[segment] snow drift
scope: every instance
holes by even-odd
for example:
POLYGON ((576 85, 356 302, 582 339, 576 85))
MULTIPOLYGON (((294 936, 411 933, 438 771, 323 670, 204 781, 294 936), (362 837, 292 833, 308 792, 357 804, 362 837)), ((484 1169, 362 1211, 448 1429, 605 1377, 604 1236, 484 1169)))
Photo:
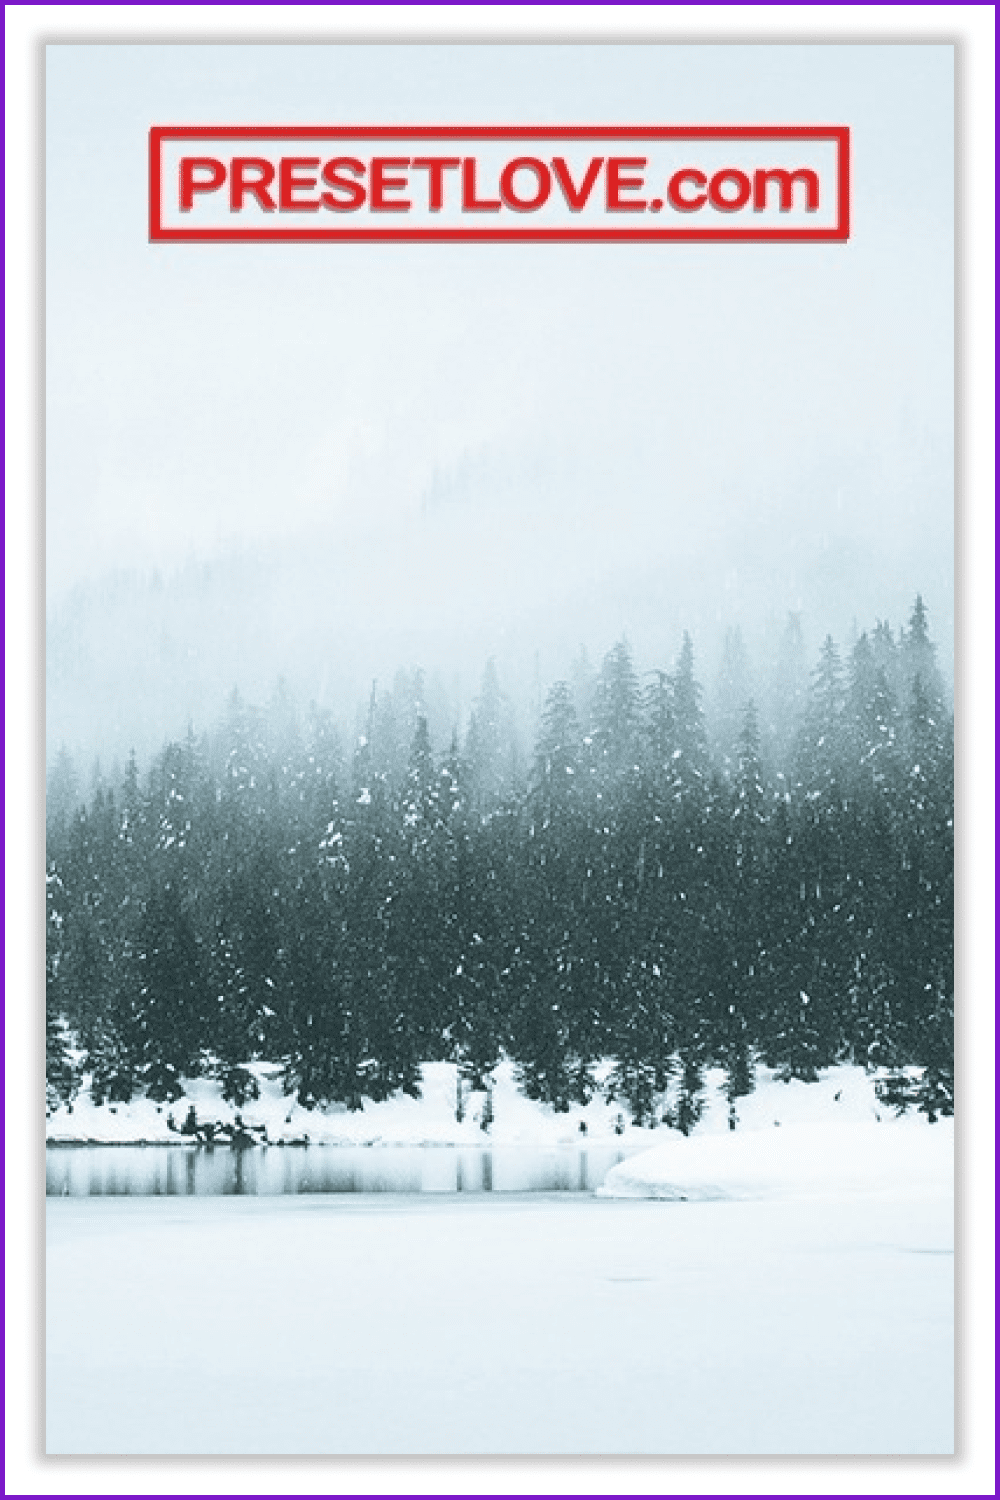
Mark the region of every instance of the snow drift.
POLYGON ((951 1120, 931 1126, 917 1117, 883 1122, 802 1124, 790 1128, 757 1129, 741 1133, 671 1138, 611 1169, 598 1193, 606 1197, 680 1200, 747 1199, 823 1194, 949 1191, 953 1173, 954 1133, 951 1120))

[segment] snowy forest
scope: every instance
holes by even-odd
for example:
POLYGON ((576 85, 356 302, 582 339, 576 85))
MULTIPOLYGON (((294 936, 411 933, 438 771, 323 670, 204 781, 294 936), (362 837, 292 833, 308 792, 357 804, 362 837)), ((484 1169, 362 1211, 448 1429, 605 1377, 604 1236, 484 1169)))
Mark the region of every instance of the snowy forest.
POLYGON ((490 662, 467 724, 434 747, 421 673, 399 672, 390 691, 375 689, 347 752, 330 714, 277 693, 266 710, 233 696, 215 729, 166 744, 150 766, 94 778, 87 797, 65 751, 50 766, 47 803, 46 1048, 50 1108, 87 1088, 96 1102, 180 1098, 183 1078, 214 1076, 237 1106, 256 1097, 252 1061, 280 1063, 285 1091, 308 1108, 418 1092, 421 1062, 453 1060, 470 1090, 484 1088, 502 1056, 514 1061, 523 1092, 561 1110, 603 1088, 640 1124, 659 1122, 671 1083, 671 1123, 687 1133, 699 1117, 707 1068, 723 1068, 730 1105, 752 1089, 758 1062, 802 1081, 840 1060, 882 1070, 888 1097, 936 1116, 953 1108, 953 724, 921 598, 900 631, 881 621, 842 654, 829 636, 810 672, 797 617, 790 617, 772 679, 753 698, 741 635, 729 631, 717 687, 703 694, 690 637, 664 669, 640 674, 625 640, 540 695, 527 744, 490 662))

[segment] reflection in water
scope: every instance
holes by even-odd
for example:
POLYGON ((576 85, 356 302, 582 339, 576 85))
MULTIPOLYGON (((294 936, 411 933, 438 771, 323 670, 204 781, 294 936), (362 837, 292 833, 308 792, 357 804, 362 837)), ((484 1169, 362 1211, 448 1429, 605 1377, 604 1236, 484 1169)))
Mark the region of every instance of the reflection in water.
POLYGON ((301 1146, 232 1148, 227 1146, 121 1146, 49 1147, 46 1151, 46 1191, 48 1196, 246 1195, 263 1196, 304 1194, 391 1193, 592 1192, 626 1153, 618 1142, 613 1145, 547 1147, 503 1146, 488 1148, 400 1146, 373 1147, 301 1146))

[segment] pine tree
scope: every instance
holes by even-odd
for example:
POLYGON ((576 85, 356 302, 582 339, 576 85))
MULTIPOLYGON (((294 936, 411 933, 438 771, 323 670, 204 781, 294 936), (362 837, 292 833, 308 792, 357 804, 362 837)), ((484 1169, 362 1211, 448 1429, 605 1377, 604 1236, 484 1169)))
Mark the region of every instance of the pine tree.
POLYGON ((658 914, 659 966, 669 971, 672 1001, 671 1009, 678 1050, 686 1066, 698 1070, 707 1061, 711 1051, 712 1016, 718 967, 714 947, 718 911, 710 833, 714 811, 723 789, 713 780, 701 703, 702 689, 695 676, 693 644, 686 632, 671 680, 675 742, 666 799, 654 813, 656 836, 651 842, 651 873, 655 869, 656 881, 651 887, 658 914))
POLYGON ((597 796, 608 800, 627 794, 626 789, 639 766, 640 694, 628 641, 622 639, 603 659, 593 695, 588 764, 597 796))
POLYGON ((917 1104, 931 1118, 953 1112, 954 1088, 954 797, 953 733, 951 724, 943 721, 941 700, 927 691, 919 674, 912 679, 908 732, 910 750, 902 813, 903 847, 896 966, 905 1009, 902 1025, 906 1032, 906 1054, 925 1069, 917 1095, 917 1104))
POLYGON ((454 856, 443 797, 442 781, 434 762, 426 718, 418 718, 410 750, 407 774, 398 809, 402 833, 395 859, 394 898, 387 918, 393 959, 395 1015, 391 1025, 393 1086, 417 1090, 420 1058, 433 1055, 445 1023, 445 1005, 450 967, 440 917, 451 881, 450 866, 454 856))
POLYGON ((702 690, 695 677, 693 644, 689 635, 685 632, 681 649, 672 679, 674 710, 678 753, 675 758, 673 796, 677 798, 703 790, 708 774, 708 745, 703 712, 701 706, 702 690))
POLYGON ((767 888, 765 795, 756 707, 752 699, 746 705, 739 741, 731 827, 734 879, 731 927, 732 936, 731 975, 726 1067, 732 1120, 735 1113, 735 1099, 752 1091, 753 1083, 751 1040, 760 1031, 761 975, 765 950, 764 931, 769 903, 769 892, 767 888))
POLYGON ((61 841, 64 837, 80 805, 79 779, 67 747, 62 744, 46 777, 46 821, 47 837, 52 840, 61 841))
POLYGON ((767 947, 761 956, 761 982, 770 999, 761 1011, 759 1033, 764 1059, 785 1080, 815 1081, 819 1068, 832 1062, 842 1037, 828 1025, 825 1037, 820 1025, 819 1008, 807 991, 819 963, 817 929, 836 939, 836 929, 821 916, 822 874, 819 895, 815 888, 815 869, 811 862, 817 851, 815 828, 808 808, 793 804, 791 792, 784 790, 773 799, 769 830, 771 876, 764 919, 767 947))
POLYGON ((564 1110, 573 1099, 586 1100, 593 1085, 590 1069, 596 1052, 598 1027, 593 970, 587 963, 589 945, 583 932, 591 925, 586 905, 591 833, 587 809, 588 792, 582 778, 583 752, 572 693, 567 683, 557 683, 550 692, 543 711, 528 796, 525 862, 522 875, 525 898, 514 966, 522 996, 514 1028, 524 1086, 528 1094, 564 1110))
POLYGON ((837 801, 844 771, 845 748, 843 730, 845 695, 842 666, 838 647, 828 635, 823 644, 818 665, 813 673, 802 726, 796 746, 796 779, 808 797, 824 809, 831 810, 837 801))
POLYGON ((47 862, 46 890, 46 1108, 49 1113, 63 1104, 71 1103, 79 1088, 79 1075, 72 1056, 66 1024, 60 1011, 60 971, 63 957, 65 920, 62 909, 63 887, 52 859, 47 862))
POLYGON ((207 989, 203 951, 178 881, 169 869, 150 891, 140 923, 136 970, 138 985, 138 1029, 142 1039, 143 1077, 148 1095, 157 1100, 172 1100, 182 1094, 181 1078, 197 1074, 200 1044, 206 1033, 205 1012, 207 989))
POLYGON ((854 899, 861 876, 855 864, 848 796, 852 754, 848 715, 848 697, 839 651, 831 637, 826 636, 812 678, 801 731, 795 749, 795 771, 790 791, 790 833, 794 853, 788 873, 780 1028, 783 1041, 774 1060, 789 1077, 832 1062, 844 1041, 865 1052, 866 1009, 857 980, 856 912, 854 899))
POLYGON ((699 1060, 688 1052, 682 1059, 679 1093, 675 1111, 668 1123, 673 1123, 684 1136, 688 1136, 697 1124, 703 1112, 705 1103, 704 1092, 704 1080, 699 1060))
POLYGON ((501 691, 495 661, 490 657, 484 671, 481 688, 470 719, 465 750, 467 768, 470 806, 481 817, 487 816, 497 808, 512 788, 514 764, 514 748, 510 709, 501 691))
POLYGON ((580 661, 574 684, 556 683, 537 716, 536 751, 526 780, 517 765, 511 712, 488 665, 463 755, 457 737, 439 762, 417 672, 398 673, 390 693, 373 695, 347 775, 330 715, 313 707, 301 720, 291 694, 279 685, 265 714, 233 697, 219 730, 166 745, 142 780, 133 756, 121 777, 96 774, 84 804, 64 757, 49 804, 46 1028, 50 1102, 69 1098, 87 1072, 95 1100, 125 1100, 141 1089, 168 1099, 192 1073, 209 1069, 240 1108, 255 1092, 254 1059, 282 1060, 286 1086, 305 1104, 360 1103, 418 1085, 421 1061, 455 1060, 463 1099, 486 1089, 504 1052, 517 1064, 525 1089, 560 1111, 592 1095, 598 1060, 611 1061, 609 1088, 637 1120, 693 1129, 703 1103, 705 1068, 724 1066, 733 1124, 758 1054, 788 1077, 808 1079, 841 1057, 894 1069, 902 1101, 937 1118, 953 1109, 953 743, 924 608, 920 600, 899 640, 885 621, 854 641, 846 686, 835 644, 827 638, 805 702, 792 663, 802 639, 789 625, 773 723, 762 738, 753 707, 745 708, 735 748, 712 762, 689 636, 671 673, 652 673, 642 694, 625 641, 608 651, 596 676, 580 661))
POLYGON ((711 704, 711 732, 721 766, 728 775, 734 774, 739 762, 740 746, 746 704, 753 697, 754 689, 749 661, 741 630, 737 628, 726 629, 721 661, 711 704))
POLYGON ((770 721, 764 741, 775 764, 782 767, 789 766, 802 725, 808 694, 808 675, 801 617, 798 613, 790 613, 779 641, 771 701, 770 721))
POLYGON ((898 777, 899 727, 898 707, 885 670, 878 663, 867 634, 862 633, 853 651, 846 705, 846 740, 848 752, 848 780, 855 793, 870 804, 872 793, 878 799, 882 791, 890 788, 898 777))
POLYGON ((920 680, 928 700, 939 713, 944 711, 944 689, 936 658, 936 650, 930 638, 928 616, 922 597, 918 593, 903 637, 901 657, 905 683, 900 696, 906 697, 916 679, 920 680))

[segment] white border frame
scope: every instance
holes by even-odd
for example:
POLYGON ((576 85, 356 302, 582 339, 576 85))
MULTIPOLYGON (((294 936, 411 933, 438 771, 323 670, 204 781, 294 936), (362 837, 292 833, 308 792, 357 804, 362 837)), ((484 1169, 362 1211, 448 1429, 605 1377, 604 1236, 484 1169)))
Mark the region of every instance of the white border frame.
POLYGON ((515 1494, 993 1494, 993 1094, 994 1086, 993 935, 994 591, 994 11, 993 5, 418 6, 16 5, 6 8, 7 429, 5 538, 6 796, 6 980, 7 1446, 6 1494, 515 1494), (958 46, 958 621, 960 1030, 960 1166, 958 1455, 953 1459, 442 1459, 44 1458, 42 1306, 44 1224, 38 1140, 41 1020, 31 1012, 41 988, 44 620, 42 211, 44 42, 57 41, 708 41, 955 42, 958 46))

